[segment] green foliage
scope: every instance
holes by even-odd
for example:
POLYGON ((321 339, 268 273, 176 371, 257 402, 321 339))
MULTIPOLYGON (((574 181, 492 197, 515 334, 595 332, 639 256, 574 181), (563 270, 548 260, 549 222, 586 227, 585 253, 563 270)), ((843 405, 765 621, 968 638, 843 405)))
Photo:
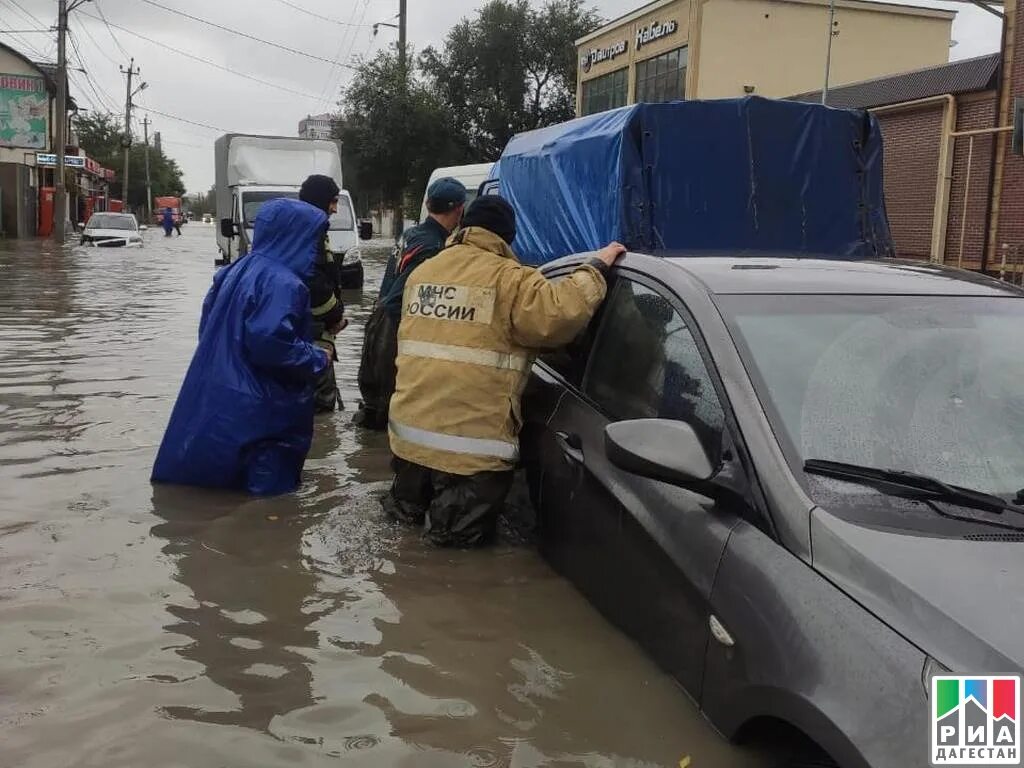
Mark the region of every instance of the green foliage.
MULTIPOLYGON (((116 179, 111 185, 111 196, 121 197, 124 164, 123 131, 119 118, 111 114, 96 113, 78 117, 76 127, 81 145, 87 155, 105 167, 116 171, 116 179)), ((186 192, 181 171, 176 162, 151 146, 149 150, 150 172, 153 196, 182 196, 186 192)), ((130 149, 128 203, 132 209, 145 209, 146 203, 145 145, 137 140, 130 149)))
POLYGON ((420 65, 437 96, 460 129, 459 141, 474 161, 495 161, 511 137, 517 133, 571 119, 575 114, 576 64, 575 40, 599 26, 600 17, 580 0, 551 0, 536 10, 525 0, 491 0, 472 18, 464 19, 450 31, 443 49, 427 48, 420 57, 420 65))
POLYGON ((426 182, 435 167, 496 160, 513 134, 570 119, 575 115, 576 61, 575 40, 599 26, 599 16, 581 0, 550 0, 536 10, 525 0, 491 0, 472 17, 464 19, 450 31, 443 49, 426 48, 408 77, 404 88, 396 50, 382 52, 362 63, 342 98, 337 135, 343 142, 343 172, 360 216, 380 205, 405 208, 406 216, 417 217, 426 182))
POLYGON ((396 51, 382 51, 372 59, 361 62, 350 84, 344 92, 338 134, 343 143, 346 186, 353 194, 360 213, 365 213, 372 206, 384 203, 394 208, 402 207, 404 190, 422 190, 433 168, 459 159, 450 116, 430 89, 414 77, 408 78, 405 87, 396 51))

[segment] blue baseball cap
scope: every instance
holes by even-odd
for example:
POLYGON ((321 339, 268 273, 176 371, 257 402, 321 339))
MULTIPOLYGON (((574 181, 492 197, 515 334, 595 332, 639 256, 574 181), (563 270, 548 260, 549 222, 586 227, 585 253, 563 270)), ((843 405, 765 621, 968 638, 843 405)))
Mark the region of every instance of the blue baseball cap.
POLYGON ((467 191, 464 185, 456 179, 449 177, 443 177, 435 181, 428 187, 427 194, 428 210, 435 213, 443 213, 452 210, 466 203, 467 191))

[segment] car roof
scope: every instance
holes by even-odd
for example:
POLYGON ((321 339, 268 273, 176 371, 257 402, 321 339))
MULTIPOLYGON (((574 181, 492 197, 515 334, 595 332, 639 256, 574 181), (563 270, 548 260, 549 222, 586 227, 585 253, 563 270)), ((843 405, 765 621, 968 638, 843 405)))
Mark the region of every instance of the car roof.
POLYGON ((714 256, 673 254, 662 258, 699 281, 713 294, 849 294, 1004 296, 1024 297, 1024 290, 981 274, 920 261, 895 260, 889 259, 853 260, 747 255, 714 256))
POLYGON ((92 216, 102 216, 119 217, 134 218, 134 214, 121 212, 117 212, 97 211, 92 214, 92 216))

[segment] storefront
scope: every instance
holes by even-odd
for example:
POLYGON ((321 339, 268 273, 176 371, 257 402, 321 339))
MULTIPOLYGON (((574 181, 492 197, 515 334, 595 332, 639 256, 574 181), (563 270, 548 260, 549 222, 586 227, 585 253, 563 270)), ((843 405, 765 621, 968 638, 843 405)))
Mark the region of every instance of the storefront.
MULTIPOLYGON (((586 115, 639 102, 661 102, 694 98, 725 98, 756 94, 781 98, 819 87, 824 69, 828 0, 657 0, 610 23, 577 41, 578 69, 577 114, 586 115)), ((859 0, 837 0, 832 80, 836 85, 944 63, 948 57, 953 12, 859 0)))

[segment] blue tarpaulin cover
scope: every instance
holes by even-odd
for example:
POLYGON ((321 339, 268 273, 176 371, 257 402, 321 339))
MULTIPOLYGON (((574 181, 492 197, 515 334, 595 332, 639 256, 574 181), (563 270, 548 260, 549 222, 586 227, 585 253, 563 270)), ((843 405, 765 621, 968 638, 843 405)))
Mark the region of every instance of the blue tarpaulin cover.
POLYGON ((256 217, 253 252, 218 273, 203 305, 198 346, 191 362, 155 462, 152 479, 158 482, 244 490, 261 496, 288 492, 298 487, 302 468, 312 440, 314 415, 313 382, 328 362, 325 353, 309 342, 311 319, 309 293, 303 281, 312 275, 317 248, 327 223, 327 215, 312 206, 296 200, 281 199, 267 202, 256 217))
POLYGON ((872 258, 892 255, 892 242, 884 205, 882 140, 877 120, 864 112, 834 109, 818 105, 750 97, 733 100, 640 104, 517 135, 509 143, 496 166, 500 194, 511 202, 517 213, 518 235, 513 247, 524 263, 539 264, 573 253, 597 249, 615 239, 633 250, 651 253, 692 250, 766 251, 852 258, 872 258))

